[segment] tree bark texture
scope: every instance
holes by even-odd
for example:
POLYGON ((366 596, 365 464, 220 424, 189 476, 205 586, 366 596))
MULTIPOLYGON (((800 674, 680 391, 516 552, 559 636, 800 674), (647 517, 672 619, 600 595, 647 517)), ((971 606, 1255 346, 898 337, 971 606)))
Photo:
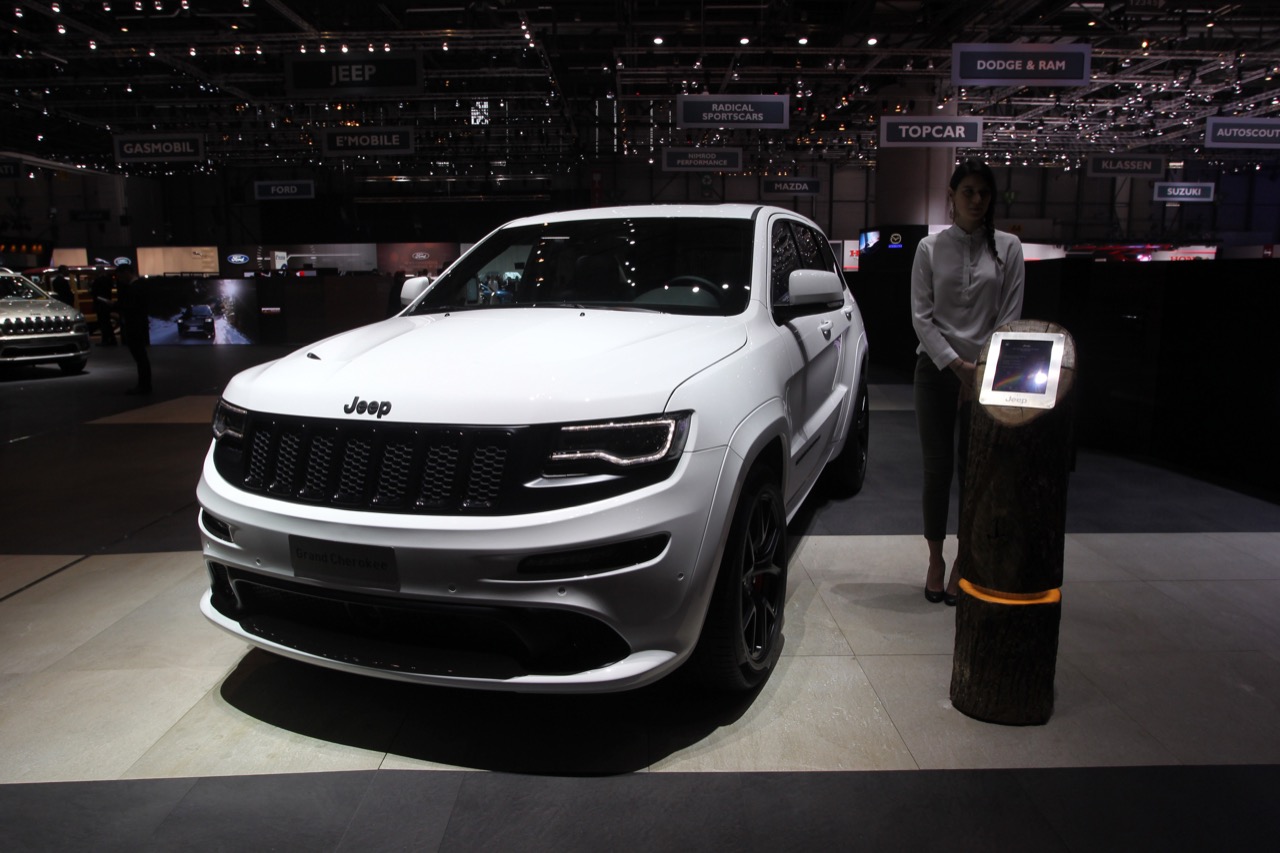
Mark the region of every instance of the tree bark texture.
POLYGON ((996 603, 974 595, 962 595, 957 604, 955 653, 950 692, 953 707, 969 716, 982 721, 1010 725, 1043 725, 1052 714, 1061 603, 1018 604, 996 603))
MULTIPOLYGON (((958 600, 951 694, 953 708, 979 720, 1014 725, 1045 724, 1052 713, 1061 603, 1057 591, 1063 580, 1067 480, 1071 457, 1075 359, 1074 342, 1061 327, 1041 321, 1018 321, 1000 330, 1018 332, 1050 332, 1066 334, 1066 346, 1053 409, 973 405, 965 483, 958 530, 958 557, 963 593, 958 600)), ((987 365, 989 343, 979 358, 974 397, 987 365)))

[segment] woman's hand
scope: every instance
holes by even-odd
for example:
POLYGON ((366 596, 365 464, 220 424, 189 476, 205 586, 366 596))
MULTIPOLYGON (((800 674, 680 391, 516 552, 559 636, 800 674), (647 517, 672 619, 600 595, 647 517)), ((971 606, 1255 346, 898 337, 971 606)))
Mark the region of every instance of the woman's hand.
POLYGON ((976 364, 957 357, 949 366, 960 381, 960 401, 965 402, 974 399, 973 389, 976 373, 976 364))

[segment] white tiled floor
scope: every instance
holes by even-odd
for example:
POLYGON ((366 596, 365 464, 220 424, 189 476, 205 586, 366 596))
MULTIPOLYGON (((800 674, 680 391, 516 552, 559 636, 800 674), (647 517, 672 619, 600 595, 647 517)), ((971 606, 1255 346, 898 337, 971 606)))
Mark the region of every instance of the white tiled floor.
MULTIPOLYGON (((680 723, 646 709, 602 723, 568 720, 544 734, 582 748, 611 731, 642 745, 641 769, 664 771, 849 770, 1259 763, 1280 763, 1280 533, 1082 534, 1068 536, 1054 715, 1045 726, 1005 727, 977 722, 952 709, 948 701, 955 609, 926 603, 921 592, 923 549, 917 536, 810 536, 800 541, 792 558, 784 660, 755 701, 689 737, 680 723)), ((484 734, 436 707, 452 694, 372 681, 281 661, 248 648, 204 622, 195 605, 206 581, 198 552, 0 558, 0 654, 0 783, 415 767, 475 769, 467 745, 484 734), (419 727, 421 713, 436 721, 427 732, 419 727)), ((548 714, 574 704, 544 705, 527 696, 512 707, 548 714)), ((627 706, 576 699, 585 716, 627 706)), ((551 756, 565 744, 537 744, 551 756)))

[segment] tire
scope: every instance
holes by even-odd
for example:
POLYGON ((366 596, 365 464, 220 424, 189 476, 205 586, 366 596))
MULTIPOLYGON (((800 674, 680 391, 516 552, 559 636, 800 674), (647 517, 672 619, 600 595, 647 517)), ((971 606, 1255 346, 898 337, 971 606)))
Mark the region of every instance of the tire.
POLYGON ((783 498, 776 476, 768 468, 756 468, 750 475, 737 504, 701 636, 693 656, 696 675, 704 686, 719 690, 745 691, 762 684, 774 667, 782 649, 782 632, 787 580, 786 520, 783 498))
POLYGON ((59 361, 58 365, 63 374, 71 375, 83 372, 87 364, 87 358, 77 358, 75 359, 68 359, 59 361))
POLYGON ((858 494, 862 489, 867 472, 869 451, 869 399, 865 368, 865 364, 860 372, 858 388, 855 398, 850 430, 841 453, 828 464, 828 472, 835 490, 841 497, 849 497, 858 494))

